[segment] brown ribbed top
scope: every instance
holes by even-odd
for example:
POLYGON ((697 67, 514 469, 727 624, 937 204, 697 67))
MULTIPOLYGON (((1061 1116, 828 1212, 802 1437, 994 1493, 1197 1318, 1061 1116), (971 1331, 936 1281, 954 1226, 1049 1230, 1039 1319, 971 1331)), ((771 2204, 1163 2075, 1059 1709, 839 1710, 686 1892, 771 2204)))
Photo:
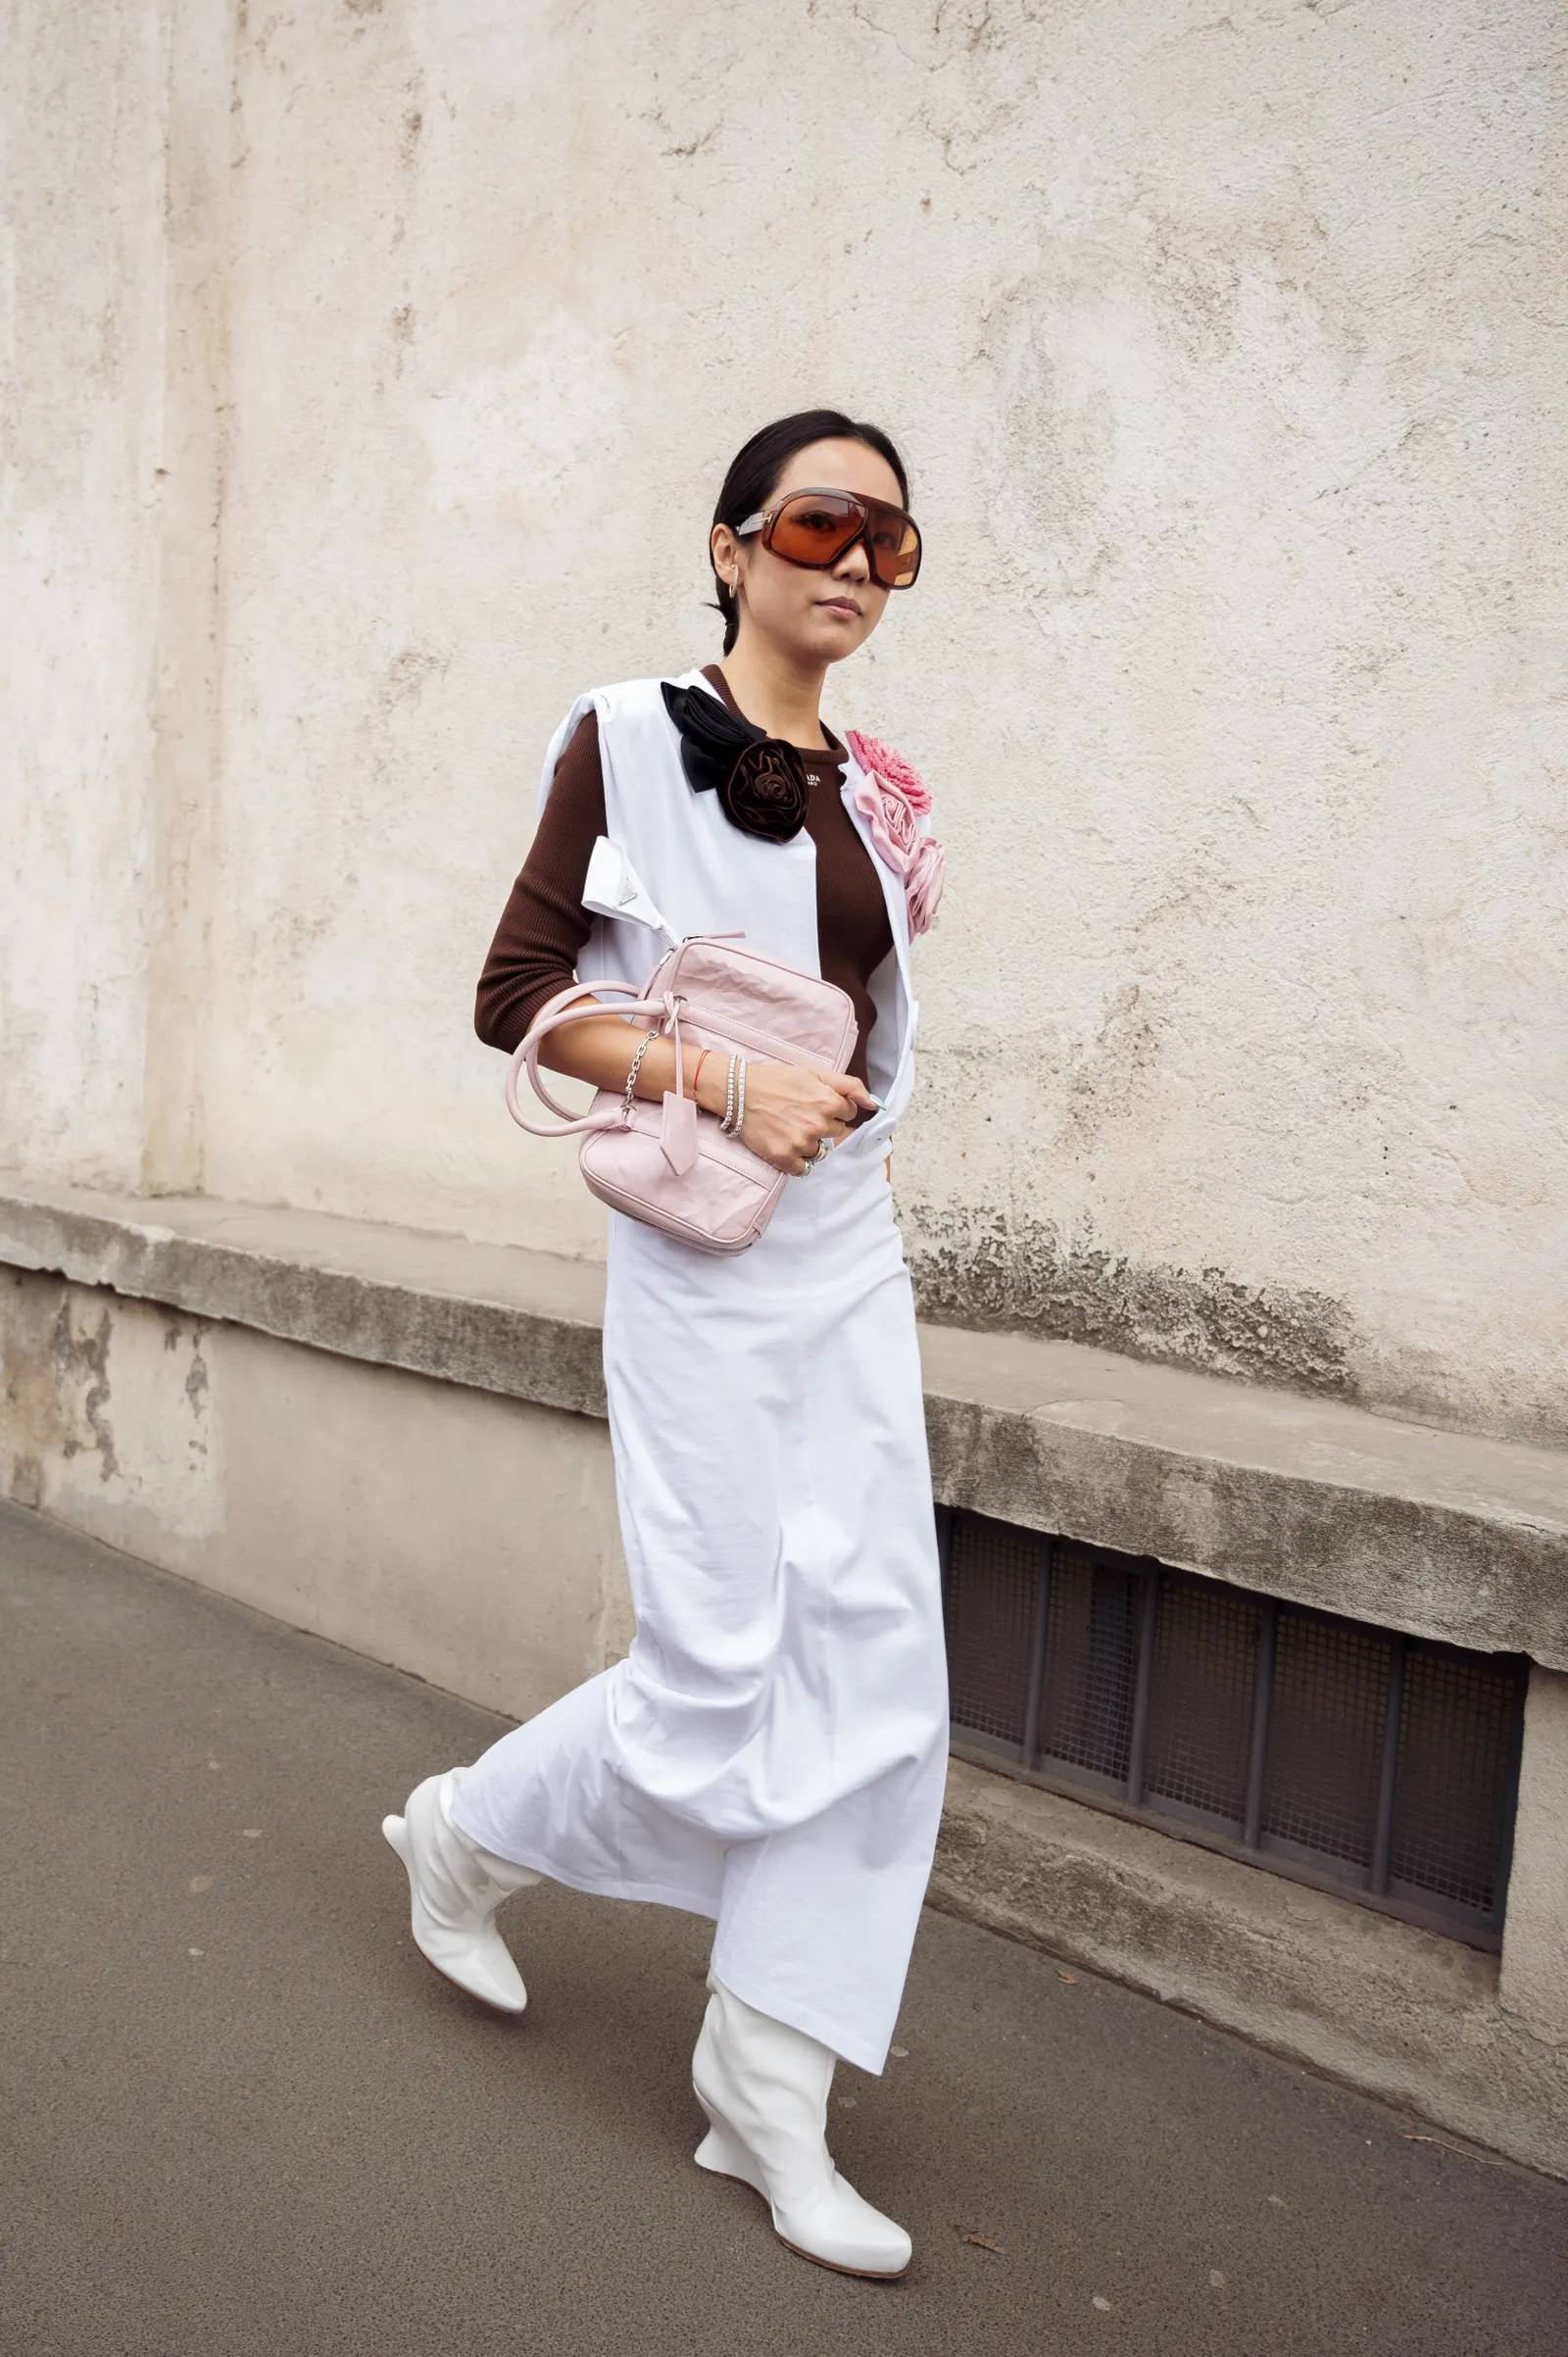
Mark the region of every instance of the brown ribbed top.
MULTIPOLYGON (((511 1054, 545 1002, 575 979, 575 963, 594 922, 581 898, 595 838, 608 830, 596 713, 591 710, 582 717, 559 761, 535 834, 501 916, 476 991, 475 1030, 482 1041, 511 1054)), ((894 945, 876 865, 842 802, 841 783, 847 750, 824 726, 831 750, 800 748, 811 786, 805 824, 814 841, 820 973, 849 993, 855 1007, 858 1039, 846 1068, 866 1081, 866 1045, 875 1016, 869 977, 894 945)), ((702 668, 730 711, 745 719, 716 662, 702 668)))

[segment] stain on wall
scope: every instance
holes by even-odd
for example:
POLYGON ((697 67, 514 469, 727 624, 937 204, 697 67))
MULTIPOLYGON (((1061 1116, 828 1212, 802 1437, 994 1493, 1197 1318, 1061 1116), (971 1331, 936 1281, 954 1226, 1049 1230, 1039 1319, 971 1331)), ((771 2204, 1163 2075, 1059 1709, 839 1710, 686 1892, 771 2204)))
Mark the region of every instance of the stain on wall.
POLYGON ((50 1365, 67 1427, 61 1447, 68 1459, 85 1449, 95 1449, 100 1457, 100 1478, 107 1483, 120 1471, 108 1410, 111 1394, 109 1356, 116 1311, 116 1297, 106 1293, 93 1296, 94 1308, 84 1309, 63 1293, 51 1335, 50 1365))
POLYGON ((1128 1352, 1146 1358, 1339 1397, 1355 1397, 1353 1321, 1346 1306, 1324 1296, 1278 1286, 1246 1286, 1216 1267, 1191 1269, 1140 1262, 1101 1246, 1067 1239, 1050 1223, 1018 1210, 974 1221, 918 1202, 910 1206, 908 1258, 919 1313, 937 1322, 1023 1332, 1128 1352))
POLYGON ((64 1516, 135 1552, 144 1551, 151 1528, 179 1530, 197 1541, 211 1536, 220 1522, 224 1472, 215 1400, 216 1371, 211 1350, 214 1325, 156 1305, 32 1271, 9 1270, 0 1299, 0 1490, 20 1502, 64 1516))

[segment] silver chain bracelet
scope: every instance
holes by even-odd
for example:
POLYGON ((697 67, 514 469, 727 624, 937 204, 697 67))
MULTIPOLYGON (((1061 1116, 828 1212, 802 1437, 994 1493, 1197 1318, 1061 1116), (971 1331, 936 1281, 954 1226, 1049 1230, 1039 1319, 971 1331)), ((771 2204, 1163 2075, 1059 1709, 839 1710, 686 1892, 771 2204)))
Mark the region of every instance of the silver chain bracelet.
POLYGON ((658 1036, 657 1027, 646 1032, 635 1054, 625 1085, 624 1100, 624 1115, 629 1120, 635 1097, 635 1085, 643 1058, 651 1042, 658 1036))

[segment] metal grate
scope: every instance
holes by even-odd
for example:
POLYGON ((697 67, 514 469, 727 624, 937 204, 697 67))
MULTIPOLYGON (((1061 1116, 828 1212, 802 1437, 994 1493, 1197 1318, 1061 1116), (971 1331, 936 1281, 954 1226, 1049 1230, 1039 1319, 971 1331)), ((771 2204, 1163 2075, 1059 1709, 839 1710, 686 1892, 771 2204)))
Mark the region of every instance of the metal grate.
MULTIPOLYGON (((1044 1582, 1047 1603, 1040 1748, 1065 1767, 1092 1772, 1112 1785, 1126 1778, 1133 1727, 1140 1603, 1139 1584, 1126 1574, 1098 1577, 1090 1550, 1064 1541, 1056 1546, 1054 1576, 1044 1582)), ((1035 1538, 1037 1562, 1043 1543, 1035 1538)))
POLYGON ((1246 1803, 1251 1716, 1260 1613, 1257 1597, 1218 1586, 1195 1592, 1180 1605, 1173 1586, 1178 1574, 1157 1574, 1161 1604, 1155 1620, 1144 1800, 1167 1802, 1169 1813, 1211 1819, 1219 1826, 1240 1831, 1246 1803))
POLYGON ((1260 1827, 1262 1847, 1285 1849, 1294 1844, 1306 1851, 1370 1869, 1374 1851, 1390 1673, 1396 1642, 1383 1631, 1293 1608, 1280 1615, 1260 1827))
POLYGON ((1492 1657, 1411 1646, 1405 1659, 1391 1841, 1391 1877, 1394 1887, 1437 1891, 1450 1904, 1502 1918, 1501 1863, 1512 1816, 1520 1734, 1517 1704, 1494 1674, 1492 1657), (1494 1817, 1470 1804, 1470 1796, 1487 1791, 1498 1795, 1494 1817))
POLYGON ((1499 1946, 1527 1670, 1523 1656, 1474 1653, 1266 1596, 1155 1562, 1039 1534, 967 1510, 940 1508, 954 1747, 992 1764, 1486 1947, 1499 1946))
POLYGON ((1026 1732, 1032 1654, 1031 1636, 1036 1608, 1038 1542, 1033 1535, 979 1514, 968 1514, 955 1531, 947 1561, 946 1603, 950 1679, 961 1681, 965 1701, 965 1723, 972 1732, 1011 1747, 1022 1746, 1026 1732))

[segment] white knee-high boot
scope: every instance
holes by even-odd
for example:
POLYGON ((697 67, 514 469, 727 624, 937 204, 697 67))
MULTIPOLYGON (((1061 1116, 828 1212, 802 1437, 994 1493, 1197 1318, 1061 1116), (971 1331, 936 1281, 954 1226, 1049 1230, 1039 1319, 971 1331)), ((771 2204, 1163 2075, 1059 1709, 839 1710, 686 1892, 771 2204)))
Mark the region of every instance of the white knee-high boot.
POLYGON ((407 1870, 411 1893, 413 1938, 423 1955, 458 1986, 501 2010, 520 2014, 527 2002, 524 1983, 492 1918, 505 1896, 543 1878, 536 1872, 502 1858, 473 1842, 453 1824, 447 1810, 463 1769, 428 1776, 411 1792, 403 1814, 384 1817, 381 1831, 407 1870))
POLYGON ((824 2043, 752 2007, 709 1973, 710 2000, 693 2057, 693 2088, 711 2126, 694 2157, 703 2168, 743 2180, 768 2199, 776 2234, 796 2252, 842 2272, 885 2278, 901 2276, 908 2267, 912 2245, 906 2232, 867 2203, 839 2174, 826 2147, 826 2103, 837 2057, 824 2043))

